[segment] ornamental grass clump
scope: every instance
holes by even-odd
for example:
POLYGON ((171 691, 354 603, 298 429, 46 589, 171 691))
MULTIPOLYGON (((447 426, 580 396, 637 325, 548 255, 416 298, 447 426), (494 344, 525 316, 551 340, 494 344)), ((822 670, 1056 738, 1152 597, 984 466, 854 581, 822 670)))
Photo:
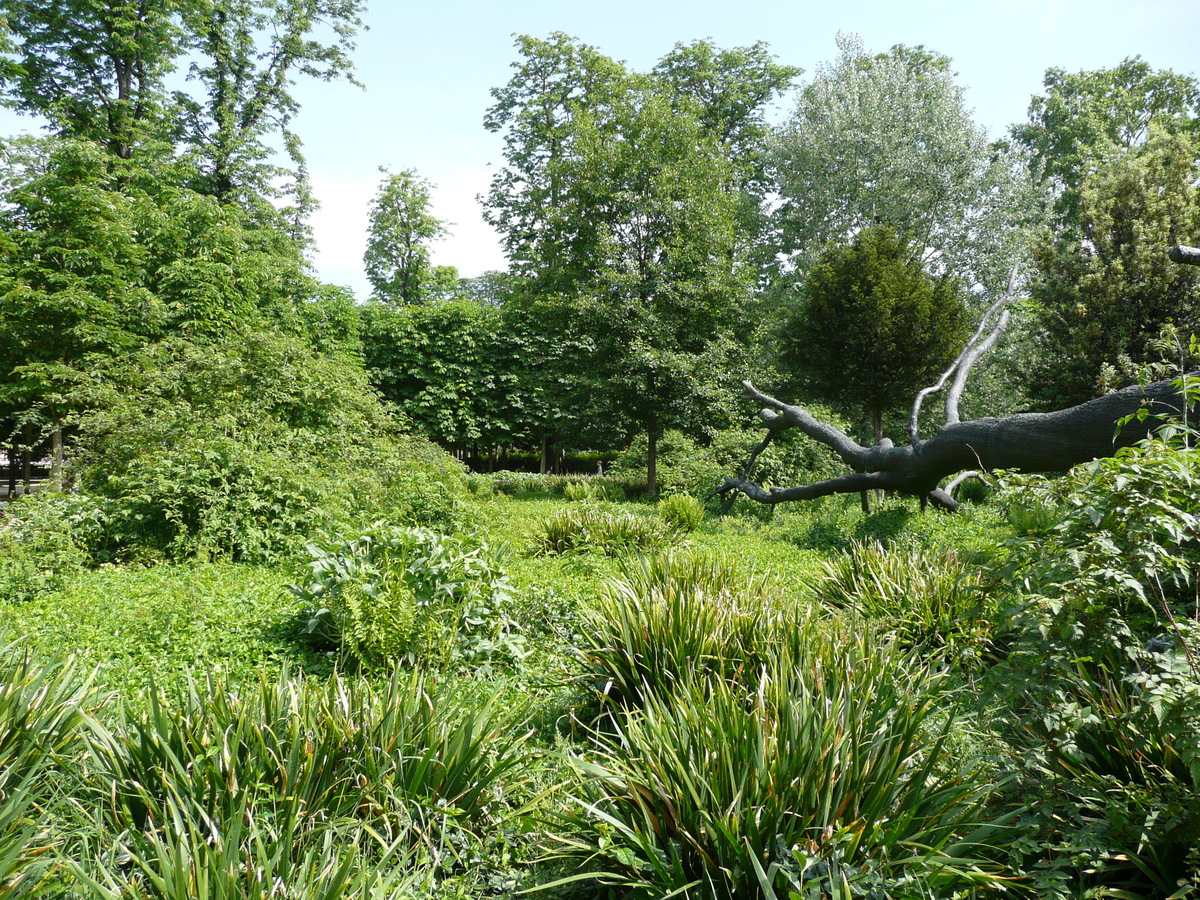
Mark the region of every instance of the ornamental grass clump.
POLYGON ((49 862, 44 855, 48 844, 39 833, 46 816, 32 814, 34 806, 43 806, 53 792, 45 775, 59 755, 69 755, 79 743, 89 685, 72 664, 55 667, 35 666, 12 647, 0 649, 0 897, 8 891, 22 881, 29 896, 49 862))
POLYGON ((754 680, 734 681, 698 671, 675 680, 670 691, 645 693, 642 708, 616 718, 615 736, 601 740, 597 754, 573 761, 583 778, 570 826, 559 838, 562 856, 585 870, 568 880, 595 880, 637 897, 741 898, 951 896, 954 891, 1000 884, 1003 829, 979 824, 990 786, 985 774, 947 750, 952 718, 946 715, 947 681, 886 639, 863 630, 809 618, 801 622, 802 639, 765 665, 754 680))
POLYGON ((539 556, 575 552, 599 551, 611 557, 638 552, 652 552, 668 546, 677 540, 677 533, 659 518, 632 514, 609 512, 589 504, 579 504, 563 509, 547 518, 532 543, 532 551, 539 556))
POLYGON ((331 841, 358 858, 353 868, 394 857, 399 863, 414 853, 443 870, 460 865, 456 852, 504 823, 509 811, 501 800, 501 789, 521 782, 525 758, 522 722, 499 713, 498 697, 482 688, 450 695, 417 674, 397 670, 383 685, 338 678, 323 684, 284 672, 276 681, 262 679, 256 689, 241 697, 218 676, 195 686, 179 707, 155 694, 142 712, 122 714, 110 729, 95 723, 88 733, 86 802, 99 821, 101 841, 115 842, 119 852, 138 863, 137 883, 155 887, 155 896, 184 897, 174 885, 181 872, 212 881, 231 878, 229 892, 210 896, 269 896, 257 882, 262 872, 250 866, 226 872, 229 859, 260 859, 280 873, 314 874, 314 859, 339 870, 347 858, 341 849, 329 855, 331 841))
POLYGON ((684 494, 675 494, 664 497, 660 500, 657 507, 657 512, 660 518, 672 529, 681 533, 690 533, 696 531, 703 521, 705 513, 704 505, 693 496, 684 494))
POLYGON ((762 667, 785 642, 795 614, 781 600, 779 586, 770 579, 750 572, 721 555, 679 551, 627 561, 622 578, 611 580, 587 616, 587 626, 582 629, 581 650, 588 679, 598 687, 606 700, 622 706, 640 706, 649 694, 667 695, 693 672, 732 680, 757 678, 762 667))
POLYGON ((935 651, 947 651, 956 657, 976 652, 987 638, 993 606, 982 586, 978 571, 954 550, 937 550, 909 541, 886 545, 876 541, 854 542, 847 551, 824 563, 814 587, 814 598, 822 604, 862 615, 894 633, 903 647, 935 651))

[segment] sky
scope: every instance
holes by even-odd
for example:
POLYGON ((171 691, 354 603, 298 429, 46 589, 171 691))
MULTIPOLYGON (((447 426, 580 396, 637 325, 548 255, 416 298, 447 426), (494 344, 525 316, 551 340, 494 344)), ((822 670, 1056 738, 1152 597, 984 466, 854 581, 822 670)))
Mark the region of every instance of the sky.
MULTIPOLYGON (((858 33, 869 51, 881 52, 898 43, 921 44, 951 57, 976 119, 994 138, 1025 117, 1031 96, 1041 91, 1045 69, 1055 66, 1072 72, 1113 66, 1138 54, 1155 67, 1195 75, 1200 68, 1200 0, 939 0, 923 2, 892 0, 723 0, 384 0, 368 0, 367 30, 359 35, 354 60, 362 90, 346 82, 299 81, 294 91, 302 112, 293 124, 301 138, 320 208, 313 220, 316 271, 322 281, 347 286, 362 300, 371 293, 362 267, 369 204, 382 179, 381 169, 412 169, 435 184, 433 213, 451 224, 451 236, 433 247, 435 264, 456 266, 464 277, 507 267, 497 236, 483 221, 477 200, 502 162, 502 136, 487 133, 482 123, 492 89, 506 84, 518 58, 513 39, 520 33, 542 38, 561 30, 637 70, 648 70, 676 44, 706 38, 722 49, 765 41, 779 62, 804 68, 801 84, 835 55, 838 31, 858 33)), ((787 98, 773 116, 781 120, 794 104, 787 98)), ((16 123, 8 113, 0 121, 11 132, 16 123)))

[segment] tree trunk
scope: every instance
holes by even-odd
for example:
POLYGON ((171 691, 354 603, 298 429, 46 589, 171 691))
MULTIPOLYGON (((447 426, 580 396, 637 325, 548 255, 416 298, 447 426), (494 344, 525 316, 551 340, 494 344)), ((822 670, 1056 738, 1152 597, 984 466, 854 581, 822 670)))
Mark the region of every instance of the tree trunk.
POLYGON ((1200 265, 1200 248, 1182 245, 1176 245, 1168 250, 1168 256, 1173 262, 1191 265, 1200 265))
POLYGON ((62 422, 60 417, 54 416, 52 420, 51 440, 52 462, 50 476, 50 488, 60 492, 64 486, 64 470, 65 462, 63 445, 62 422))
POLYGON ((652 497, 657 495, 657 448, 658 436, 655 430, 651 429, 648 434, 648 446, 647 479, 648 491, 652 497))
POLYGON ((25 444, 22 455, 22 477, 25 493, 29 493, 31 489, 32 479, 32 460, 34 440, 33 425, 28 423, 24 426, 25 444))

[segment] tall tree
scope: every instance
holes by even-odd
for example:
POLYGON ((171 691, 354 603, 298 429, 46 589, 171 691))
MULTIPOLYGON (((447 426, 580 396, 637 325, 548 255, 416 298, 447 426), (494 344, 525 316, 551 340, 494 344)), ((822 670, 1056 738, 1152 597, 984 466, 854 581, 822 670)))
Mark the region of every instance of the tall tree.
POLYGON ((366 0, 190 0, 185 21, 188 49, 200 58, 192 64, 189 77, 202 87, 201 98, 182 92, 176 94, 183 120, 181 140, 190 148, 201 174, 196 186, 224 201, 277 194, 272 180, 289 173, 292 180, 286 188, 302 209, 311 203, 300 140, 290 125, 300 110, 291 89, 297 74, 328 81, 342 77, 353 81, 353 63, 350 56, 366 0), (290 173, 271 163, 269 140, 278 136, 293 165, 290 173))
POLYGON ((804 285, 803 298, 784 329, 784 361, 808 379, 809 393, 868 413, 876 445, 883 439, 883 416, 903 406, 920 387, 935 380, 939 372, 954 358, 966 337, 967 317, 960 284, 953 276, 930 277, 919 262, 920 247, 910 246, 886 225, 861 231, 849 245, 831 245, 810 271, 804 285))
POLYGON ((782 201, 779 211, 786 251, 799 254, 800 263, 814 259, 829 241, 844 240, 872 225, 884 223, 921 248, 930 264, 995 291, 1003 287, 1014 260, 1023 253, 1024 224, 1037 213, 1037 195, 1031 192, 1020 158, 987 143, 983 129, 974 123, 946 57, 919 47, 895 46, 887 54, 870 55, 857 37, 840 34, 836 61, 821 68, 801 92, 795 109, 775 138, 772 162, 782 201))
MULTIPOLYGON (((738 168, 714 118, 705 123, 705 107, 658 75, 632 73, 590 48, 557 34, 550 43, 524 38, 518 42, 526 57, 507 87, 493 92, 497 102, 489 112, 489 127, 506 130, 506 166, 494 180, 488 205, 492 221, 502 230, 525 296, 537 298, 563 297, 571 312, 564 318, 573 342, 590 349, 586 359, 569 362, 571 383, 579 390, 576 419, 581 435, 618 441, 640 431, 650 438, 649 481, 655 486, 655 442, 668 427, 700 432, 729 400, 730 369, 741 348, 730 336, 747 301, 754 276, 737 226, 745 170, 738 168)), ((727 115, 749 128, 758 111, 746 108, 736 117, 728 106, 727 115)))
POLYGON ((578 110, 600 108, 608 104, 629 77, 624 67, 593 48, 561 33, 554 33, 547 41, 521 35, 515 42, 522 59, 512 65, 516 71, 504 87, 491 89, 494 102, 485 115, 484 125, 491 132, 504 132, 505 164, 493 178, 484 208, 485 219, 500 232, 513 274, 533 279, 547 292, 553 292, 571 257, 571 224, 555 213, 568 188, 562 167, 573 152, 573 120, 578 110))
POLYGON ((1112 145, 1080 182, 1077 226, 1057 232, 1046 231, 1036 247, 1037 276, 1031 288, 1040 342, 1030 376, 1035 396, 1051 407, 1082 402, 1101 392, 1101 369, 1125 357, 1136 363, 1152 360, 1151 344, 1168 321, 1185 331, 1200 329, 1200 274, 1195 267, 1175 265, 1167 259, 1166 248, 1200 236, 1200 162, 1200 141, 1183 133, 1172 134, 1153 125, 1146 144, 1127 151, 1112 145))
POLYGON ((117 356, 133 347, 161 321, 161 307, 141 284, 145 254, 137 239, 131 200, 115 189, 107 157, 91 142, 54 140, 49 146, 39 141, 24 145, 22 157, 6 173, 5 206, 0 216, 3 235, 0 280, 0 318, 5 324, 0 333, 0 404, 19 411, 23 421, 39 421, 53 448, 55 478, 60 477, 63 463, 63 434, 69 416, 79 408, 80 385, 90 379, 88 362, 94 355, 117 356))
POLYGON ((185 38, 180 23, 184 0, 111 0, 102 4, 85 0, 0 0, 0 16, 7 24, 14 38, 2 82, 9 92, 10 103, 19 111, 44 117, 56 134, 100 142, 117 158, 129 159, 141 143, 168 137, 163 79, 176 65, 185 38))
POLYGON ((374 299, 393 303, 413 304, 424 302, 434 290, 434 271, 430 259, 430 244, 448 234, 448 227, 431 212, 431 193, 433 185, 410 168, 395 174, 387 174, 371 203, 367 246, 364 256, 366 274, 374 290, 374 299))
POLYGON ((720 49, 708 41, 695 41, 690 44, 679 44, 654 67, 653 74, 665 85, 676 106, 697 116, 706 134, 716 139, 733 165, 733 179, 729 189, 739 192, 739 227, 746 243, 759 250, 759 265, 764 268, 774 259, 776 241, 770 236, 770 218, 767 213, 768 197, 774 187, 766 167, 767 138, 770 132, 766 117, 768 106, 789 88, 802 69, 777 63, 763 41, 750 46, 720 49))
POLYGON ((1128 151, 1146 142, 1152 126, 1171 133, 1200 131, 1200 87, 1195 78, 1153 68, 1139 56, 1126 59, 1114 68, 1068 73, 1059 67, 1047 70, 1044 79, 1045 94, 1031 99, 1028 122, 1012 128, 1013 138, 1030 151, 1040 175, 1056 189, 1056 214, 1062 225, 1078 226, 1081 213, 1081 189, 1087 174, 1103 162, 1112 149, 1128 151))

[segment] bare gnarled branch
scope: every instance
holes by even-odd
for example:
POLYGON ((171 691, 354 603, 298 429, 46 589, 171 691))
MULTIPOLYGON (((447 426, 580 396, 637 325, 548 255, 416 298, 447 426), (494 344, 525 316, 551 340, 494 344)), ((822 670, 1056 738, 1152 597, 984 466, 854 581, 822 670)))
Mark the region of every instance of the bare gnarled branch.
POLYGON ((1009 312, 1005 309, 993 325, 992 318, 1010 301, 1015 288, 1018 270, 1015 266, 1011 273, 1004 293, 983 315, 974 333, 956 359, 935 384, 919 391, 914 400, 909 419, 909 441, 915 446, 920 446, 919 427, 920 410, 925 398, 942 390, 950 378, 955 376, 946 400, 944 425, 960 422, 958 407, 971 368, 982 355, 992 348, 1009 323, 1009 312), (979 339, 990 329, 982 344, 979 339))

